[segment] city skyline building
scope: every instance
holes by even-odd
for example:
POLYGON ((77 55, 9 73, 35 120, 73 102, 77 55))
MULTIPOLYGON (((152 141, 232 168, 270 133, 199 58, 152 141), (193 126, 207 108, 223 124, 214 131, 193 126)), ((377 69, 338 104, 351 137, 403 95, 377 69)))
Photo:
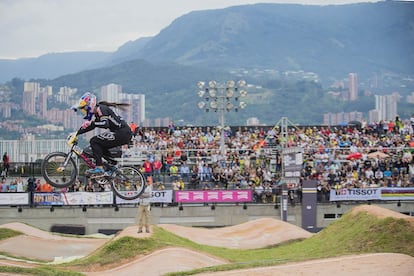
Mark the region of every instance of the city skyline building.
POLYGON ((357 74, 355 73, 350 73, 349 76, 349 99, 350 101, 354 101, 358 99, 358 81, 357 74))
POLYGON ((377 110, 378 114, 378 121, 385 120, 383 121, 394 120, 398 113, 397 114, 397 109, 398 95, 394 94, 390 94, 392 95, 375 95, 375 110, 377 110))
POLYGON ((125 111, 119 110, 118 111, 124 118, 128 123, 134 122, 139 125, 145 121, 145 94, 140 94, 124 93, 122 86, 117 84, 112 83, 101 87, 100 91, 101 93, 101 99, 99 100, 104 100, 110 102, 114 102, 127 103, 130 105, 125 111))
POLYGON ((121 98, 122 92, 123 94, 122 87, 122 86, 117 84, 111 83, 106 85, 105 85, 100 88, 100 95, 101 99, 99 100, 104 100, 110 102, 119 102, 121 98))
POLYGON ((55 151, 66 152, 68 148, 66 139, 35 139, 35 135, 31 134, 26 134, 22 139, 18 140, 0 140, 0 152, 7 152, 11 159, 11 162, 36 162, 34 161, 44 158, 48 154, 55 151))
POLYGON ((363 114, 364 113, 355 111, 353 112, 347 112, 331 113, 327 113, 323 114, 323 124, 326 125, 341 125, 346 124, 352 121, 357 121, 362 122, 363 118, 363 114))

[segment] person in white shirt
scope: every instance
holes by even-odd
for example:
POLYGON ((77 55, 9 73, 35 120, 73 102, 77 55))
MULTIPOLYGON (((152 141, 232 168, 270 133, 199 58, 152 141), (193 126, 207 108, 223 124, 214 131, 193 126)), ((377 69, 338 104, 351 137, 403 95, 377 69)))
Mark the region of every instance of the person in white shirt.
POLYGON ((143 229, 144 226, 146 230, 146 233, 150 233, 149 223, 150 219, 150 205, 152 193, 152 181, 148 181, 145 189, 143 194, 141 195, 139 199, 138 216, 138 233, 142 233, 143 229))

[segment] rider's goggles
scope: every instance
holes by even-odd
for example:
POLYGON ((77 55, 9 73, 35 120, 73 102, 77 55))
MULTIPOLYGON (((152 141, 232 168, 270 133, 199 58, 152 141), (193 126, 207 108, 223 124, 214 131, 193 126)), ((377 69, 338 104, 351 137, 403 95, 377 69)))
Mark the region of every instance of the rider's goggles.
POLYGON ((85 106, 79 109, 81 113, 85 116, 87 115, 87 107, 85 106))
POLYGON ((79 103, 78 107, 81 112, 83 115, 87 115, 87 114, 88 110, 87 112, 88 107, 86 102, 85 100, 81 100, 79 103))

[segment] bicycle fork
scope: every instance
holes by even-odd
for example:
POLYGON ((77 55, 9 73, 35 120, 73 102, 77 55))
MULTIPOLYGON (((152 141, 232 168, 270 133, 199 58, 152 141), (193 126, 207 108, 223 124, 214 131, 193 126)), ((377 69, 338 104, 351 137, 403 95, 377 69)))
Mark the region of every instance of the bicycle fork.
POLYGON ((66 166, 68 165, 69 161, 72 157, 73 152, 72 151, 68 153, 62 166, 60 166, 57 168, 57 172, 61 173, 61 172, 65 171, 66 166))

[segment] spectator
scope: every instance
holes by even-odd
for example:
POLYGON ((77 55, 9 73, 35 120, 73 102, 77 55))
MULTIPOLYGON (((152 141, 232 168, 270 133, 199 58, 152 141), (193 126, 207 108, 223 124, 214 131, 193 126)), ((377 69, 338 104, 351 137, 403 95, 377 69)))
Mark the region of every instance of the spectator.
POLYGON ((3 156, 3 167, 2 176, 4 177, 8 177, 9 170, 10 166, 10 160, 9 156, 6 151, 3 156))
POLYGON ((36 179, 30 177, 28 180, 27 190, 29 193, 29 203, 30 207, 33 207, 34 205, 34 201, 33 199, 34 193, 36 189, 36 179))
POLYGON ((6 178, 2 178, 1 183, 1 191, 2 193, 10 191, 9 190, 9 186, 6 181, 7 181, 6 178))
POLYGON ((153 166, 151 162, 149 157, 148 157, 143 164, 144 175, 147 180, 149 178, 147 177, 153 176, 153 166))
POLYGON ((149 229, 150 219, 151 198, 152 196, 152 183, 150 182, 149 184, 148 182, 144 192, 139 199, 138 216, 138 233, 142 233, 143 227, 145 227, 146 231, 146 233, 150 233, 150 227, 149 229))
POLYGON ((18 177, 16 180, 16 191, 19 192, 24 192, 23 182, 21 177, 18 177))
POLYGON ((190 176, 190 169, 187 163, 182 163, 182 166, 181 164, 179 171, 180 169, 180 176, 184 181, 189 182, 190 176))
POLYGON ((179 178, 177 182, 176 183, 176 184, 178 188, 178 190, 184 190, 185 186, 185 184, 182 178, 179 178))
POLYGON ((17 192, 17 185, 16 180, 12 180, 10 183, 8 192, 17 192))
POLYGON ((154 156, 154 160, 152 164, 153 168, 153 180, 156 181, 161 181, 161 172, 162 166, 163 166, 161 161, 160 161, 158 157, 154 156))
POLYGON ((170 173, 170 178, 172 182, 177 181, 178 179, 179 168, 178 168, 176 164, 172 164, 169 171, 170 173))
POLYGON ((138 131, 137 128, 138 127, 137 124, 134 123, 134 121, 131 121, 129 125, 131 129, 131 131, 134 137, 136 136, 138 131))

